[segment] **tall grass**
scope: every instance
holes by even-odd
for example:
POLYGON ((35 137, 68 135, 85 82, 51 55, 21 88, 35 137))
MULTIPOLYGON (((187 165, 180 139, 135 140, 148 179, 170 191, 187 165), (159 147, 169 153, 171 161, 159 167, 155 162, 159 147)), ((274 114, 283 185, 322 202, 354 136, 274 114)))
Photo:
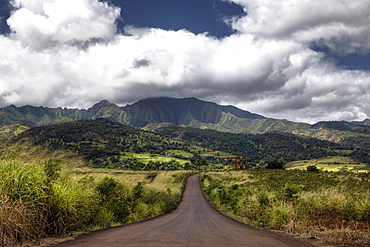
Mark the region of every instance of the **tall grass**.
POLYGON ((312 237, 320 238, 339 235, 342 241, 356 241, 363 243, 370 244, 370 174, 361 174, 345 173, 345 174, 322 172, 318 174, 305 171, 273 171, 265 170, 255 171, 251 170, 245 172, 211 173, 202 176, 204 192, 218 207, 236 216, 247 223, 257 227, 266 227, 274 229, 283 230, 293 233, 310 233, 312 237), (244 177, 244 182, 239 179, 244 177))
POLYGON ((45 188, 43 182, 43 171, 36 166, 31 164, 27 164, 21 165, 17 162, 2 162, 0 165, 0 220, 1 218, 0 224, 2 244, 3 246, 7 244, 11 245, 17 242, 21 243, 33 239, 37 239, 43 236, 43 234, 40 230, 45 223, 45 217, 40 213, 42 208, 45 204, 47 195, 44 190, 45 188))
POLYGON ((76 177, 70 175, 69 171, 64 167, 62 159, 52 159, 29 163, 13 160, 9 157, 0 161, 0 246, 13 246, 31 241, 36 242, 45 237, 56 237, 76 231, 85 231, 119 224, 123 224, 143 219, 171 211, 175 208, 180 198, 180 192, 174 192, 168 188, 164 189, 148 187, 145 181, 134 183, 124 181, 109 175, 99 176, 88 175, 76 177))
POLYGON ((40 222, 39 215, 29 209, 28 205, 12 201, 7 195, 1 194, 0 199, 0 241, 1 239, 0 246, 14 246, 19 243, 21 244, 28 241, 34 240, 40 237, 39 235, 40 233, 38 225, 35 223, 40 222))

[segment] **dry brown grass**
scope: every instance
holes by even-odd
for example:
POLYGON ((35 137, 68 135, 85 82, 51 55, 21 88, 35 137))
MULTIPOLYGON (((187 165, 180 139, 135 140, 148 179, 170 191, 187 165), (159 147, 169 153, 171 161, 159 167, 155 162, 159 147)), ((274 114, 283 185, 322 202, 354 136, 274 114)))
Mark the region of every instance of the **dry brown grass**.
POLYGON ((0 244, 2 247, 9 246, 20 246, 26 242, 31 242, 38 241, 42 236, 39 235, 40 231, 39 230, 42 220, 40 220, 38 215, 30 211, 25 204, 18 203, 11 200, 8 196, 0 195, 0 244))
POLYGON ((344 220, 329 218, 325 218, 321 217, 321 218, 314 219, 306 224, 298 223, 292 221, 288 223, 284 226, 282 230, 289 233, 313 240, 320 246, 370 246, 370 225, 366 223, 350 220, 344 220))

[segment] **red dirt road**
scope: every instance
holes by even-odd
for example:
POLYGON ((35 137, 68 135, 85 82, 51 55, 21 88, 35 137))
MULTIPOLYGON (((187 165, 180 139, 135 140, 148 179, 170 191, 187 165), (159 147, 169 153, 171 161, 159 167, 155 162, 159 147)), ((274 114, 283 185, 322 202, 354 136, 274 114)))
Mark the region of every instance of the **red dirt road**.
POLYGON ((281 247, 288 246, 297 246, 301 247, 310 246, 315 246, 310 244, 286 235, 258 229, 246 225, 236 221, 220 213, 210 205, 203 195, 200 187, 199 174, 188 177, 182 200, 178 208, 173 212, 150 220, 102 230, 83 235, 73 240, 61 243, 55 246, 62 247, 70 247, 74 246, 83 247, 94 247, 149 246, 207 246, 218 247, 229 246, 258 247, 277 246, 281 247))

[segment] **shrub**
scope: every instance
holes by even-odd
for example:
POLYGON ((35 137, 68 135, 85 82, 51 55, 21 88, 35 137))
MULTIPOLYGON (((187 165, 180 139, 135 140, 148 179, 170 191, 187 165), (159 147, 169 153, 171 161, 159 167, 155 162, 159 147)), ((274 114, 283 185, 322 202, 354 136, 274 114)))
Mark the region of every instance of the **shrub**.
POLYGON ((310 166, 308 166, 307 169, 307 171, 317 173, 319 172, 319 169, 314 165, 310 166))
POLYGON ((268 221, 267 225, 272 228, 275 229, 281 229, 282 226, 287 223, 290 217, 293 217, 294 214, 291 208, 290 208, 286 205, 282 204, 282 205, 275 206, 271 208, 266 211, 266 215, 268 219, 268 221))
POLYGON ((282 191, 283 197, 284 200, 292 198, 298 193, 299 193, 300 189, 297 185, 290 184, 286 184, 283 189, 282 191))
POLYGON ((217 195, 219 204, 225 204, 230 203, 231 199, 230 192, 229 194, 225 188, 220 188, 219 190, 218 188, 217 195))
POLYGON ((138 182, 133 189, 133 197, 135 201, 136 201, 142 198, 144 193, 144 187, 142 182, 138 182))
POLYGON ((272 161, 268 163, 266 168, 269 169, 285 169, 284 166, 284 162, 280 161, 275 161, 277 160, 273 161, 272 161))
POLYGON ((264 191, 262 192, 260 192, 257 196, 258 201, 261 206, 264 207, 268 205, 269 205, 269 200, 268 193, 264 191))
POLYGON ((100 199, 100 206, 111 212, 113 217, 116 222, 125 223, 130 212, 129 205, 129 198, 125 196, 124 189, 123 185, 111 177, 105 177, 96 185, 96 190, 100 199))

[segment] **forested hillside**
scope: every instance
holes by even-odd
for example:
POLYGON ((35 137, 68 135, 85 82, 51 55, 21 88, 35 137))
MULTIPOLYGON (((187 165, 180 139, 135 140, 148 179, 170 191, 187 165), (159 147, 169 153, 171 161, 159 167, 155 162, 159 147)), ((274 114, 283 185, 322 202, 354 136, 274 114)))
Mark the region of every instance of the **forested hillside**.
MULTIPOLYGON (((338 144, 313 138, 304 138, 289 134, 275 132, 255 135, 226 133, 213 130, 205 130, 187 127, 180 127, 170 124, 163 124, 152 128, 152 131, 130 127, 106 119, 84 120, 46 126, 36 127, 24 132, 12 141, 20 143, 24 142, 46 146, 51 150, 56 150, 62 148, 75 151, 76 155, 83 156, 92 167, 105 167, 141 170, 165 170, 192 169, 199 165, 202 160, 206 160, 208 164, 233 165, 233 156, 246 156, 249 166, 262 165, 274 160, 278 160, 286 162, 298 160, 319 158, 329 156, 338 155, 345 148, 338 144), (146 156, 146 160, 138 158, 146 156)), ((348 154, 360 156, 367 153, 366 150, 351 150, 348 154)))
POLYGON ((153 129, 156 132, 173 139, 184 141, 203 146, 208 148, 220 150, 232 153, 239 156, 247 156, 253 165, 261 161, 267 161, 276 160, 287 161, 318 158, 337 154, 336 150, 343 148, 338 144, 332 142, 324 141, 313 138, 306 138, 300 137, 290 134, 274 132, 254 135, 250 134, 239 134, 219 132, 214 130, 204 130, 188 127, 180 127, 172 125, 167 125, 153 129))
MULTIPOLYGON (((189 145, 180 142, 174 141, 155 133, 127 126, 105 119, 99 119, 95 120, 84 120, 71 122, 60 124, 36 127, 24 132, 15 138, 12 142, 30 142, 34 145, 41 145, 46 146, 51 150, 56 150, 62 148, 76 151, 77 155, 83 156, 90 165, 94 167, 99 167, 134 168, 132 169, 145 168, 143 163, 135 161, 135 159, 127 158, 121 156, 133 156, 129 154, 145 153, 155 155, 166 155, 166 150, 189 150, 189 145)), ((172 164, 165 164, 161 163, 156 165, 163 167, 152 167, 146 169, 172 169, 166 166, 172 164)))

